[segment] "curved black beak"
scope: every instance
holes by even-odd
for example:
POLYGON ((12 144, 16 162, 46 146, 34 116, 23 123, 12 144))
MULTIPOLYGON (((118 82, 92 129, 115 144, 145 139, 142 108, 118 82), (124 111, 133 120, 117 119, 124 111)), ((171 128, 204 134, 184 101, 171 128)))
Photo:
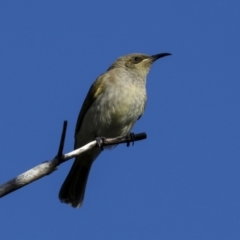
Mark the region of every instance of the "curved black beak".
POLYGON ((159 59, 160 58, 167 56, 172 55, 171 53, 159 53, 161 54, 152 55, 151 57, 153 62, 159 59))

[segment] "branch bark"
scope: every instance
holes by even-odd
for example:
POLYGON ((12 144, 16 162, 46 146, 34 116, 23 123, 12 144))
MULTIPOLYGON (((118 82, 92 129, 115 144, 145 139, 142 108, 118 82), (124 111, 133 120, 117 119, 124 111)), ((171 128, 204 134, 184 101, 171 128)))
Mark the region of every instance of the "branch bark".
MULTIPOLYGON (((129 146, 129 143, 145 139, 147 137, 145 133, 135 134, 131 133, 131 134, 125 136, 121 136, 114 138, 99 138, 87 144, 80 148, 65 154, 60 154, 61 150, 59 151, 57 156, 53 159, 49 161, 46 161, 19 175, 11 180, 1 185, 0 186, 0 198, 6 195, 39 179, 45 176, 50 174, 56 170, 57 170, 58 166, 72 158, 73 158, 90 149, 96 147, 102 147, 106 146, 119 144, 123 143, 127 143, 127 146, 129 146)), ((64 145, 60 144, 60 148, 62 149, 64 145)))

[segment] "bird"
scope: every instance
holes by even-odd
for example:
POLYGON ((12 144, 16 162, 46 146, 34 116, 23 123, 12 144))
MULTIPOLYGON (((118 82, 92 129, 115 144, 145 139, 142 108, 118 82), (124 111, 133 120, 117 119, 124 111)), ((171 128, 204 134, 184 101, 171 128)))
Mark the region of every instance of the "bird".
MULTIPOLYGON (((160 58, 171 55, 170 53, 161 53, 153 55, 149 55, 138 53, 132 53, 118 58, 115 62, 112 63, 105 73, 101 74, 95 81, 90 88, 84 101, 77 120, 75 131, 75 140, 74 149, 79 148, 98 137, 112 138, 129 134, 135 123, 142 115, 145 109, 147 99, 146 84, 147 75, 153 63, 160 58)), ((92 164, 102 151, 101 148, 93 148, 76 157, 74 162, 59 192, 59 198, 61 202, 69 204, 75 208, 82 206, 89 174, 92 164)))

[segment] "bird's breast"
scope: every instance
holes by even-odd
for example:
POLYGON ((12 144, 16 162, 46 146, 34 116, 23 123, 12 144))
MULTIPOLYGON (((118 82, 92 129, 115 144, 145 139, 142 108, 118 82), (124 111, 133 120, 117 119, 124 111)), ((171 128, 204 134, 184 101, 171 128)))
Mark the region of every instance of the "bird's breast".
POLYGON ((127 120, 131 121, 140 116, 143 112, 146 100, 146 96, 145 89, 139 89, 133 85, 123 87, 119 87, 102 94, 102 95, 97 102, 96 100, 97 106, 98 104, 97 111, 101 116, 103 114, 112 121, 122 121, 127 120))
POLYGON ((145 105, 146 99, 146 91, 145 87, 139 87, 132 84, 128 84, 126 85, 121 85, 110 87, 104 91, 97 97, 90 110, 88 114, 94 120, 95 128, 101 129, 105 136, 109 133, 109 135, 116 136, 126 134, 130 131, 134 124, 137 120, 143 113, 145 105))
POLYGON ((77 146, 81 146, 92 140, 97 136, 104 137, 114 137, 128 134, 131 130, 133 126, 138 119, 143 113, 145 107, 146 99, 146 91, 145 86, 127 82, 120 81, 112 84, 108 84, 103 87, 104 91, 102 91, 95 99, 91 106, 87 111, 85 115, 81 126, 76 138, 77 143, 76 144, 77 146))

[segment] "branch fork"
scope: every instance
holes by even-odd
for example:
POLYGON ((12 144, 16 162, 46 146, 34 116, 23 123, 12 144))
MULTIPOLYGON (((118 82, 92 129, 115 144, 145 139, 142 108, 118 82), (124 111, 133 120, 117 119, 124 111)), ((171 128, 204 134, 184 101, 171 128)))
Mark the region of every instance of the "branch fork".
POLYGON ((39 179, 50 174, 56 170, 57 170, 58 166, 72 158, 77 156, 86 151, 95 147, 99 147, 103 148, 105 146, 115 145, 125 143, 127 143, 128 147, 131 141, 133 143, 140 140, 146 139, 147 137, 146 133, 141 133, 137 134, 131 133, 125 136, 121 136, 113 138, 101 138, 100 137, 101 141, 97 140, 90 142, 82 147, 65 154, 63 154, 64 145, 67 127, 67 121, 64 121, 62 133, 59 146, 58 152, 55 158, 51 159, 53 160, 46 161, 19 175, 11 180, 1 185, 0 186, 0 198, 6 195, 39 179))

